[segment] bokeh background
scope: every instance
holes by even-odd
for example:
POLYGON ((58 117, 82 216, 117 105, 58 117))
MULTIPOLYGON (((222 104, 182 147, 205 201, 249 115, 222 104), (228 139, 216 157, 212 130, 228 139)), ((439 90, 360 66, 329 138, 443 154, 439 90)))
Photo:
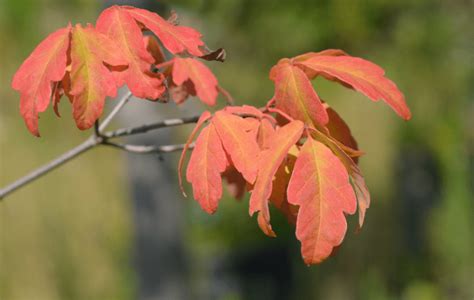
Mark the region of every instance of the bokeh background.
MULTIPOLYGON (((182 24, 198 27, 210 48, 224 47, 229 55, 225 64, 209 63, 221 82, 239 103, 262 104, 272 96, 272 83, 268 78, 268 71, 280 58, 328 48, 338 48, 380 64, 405 94, 413 113, 412 121, 404 122, 382 103, 375 103, 338 85, 319 80, 314 83, 319 93, 347 120, 366 155, 360 162, 373 198, 363 230, 355 234, 355 217, 350 217, 348 233, 336 256, 319 265, 308 267, 303 264, 293 228, 275 213, 271 216, 279 238, 270 240, 260 232, 254 219, 248 217, 246 201, 238 202, 225 198, 215 216, 207 216, 192 199, 184 199, 177 190, 175 169, 178 153, 161 157, 127 155, 111 149, 101 148, 88 153, 13 194, 0 203, 0 299, 413 299, 474 299, 474 19, 474 2, 467 0, 440 1, 432 0, 312 0, 290 1, 251 0, 113 1, 73 0, 0 0, 0 187, 7 184, 79 143, 91 133, 75 130, 66 101, 61 107, 63 118, 57 120, 50 109, 40 117, 41 138, 34 138, 27 131, 18 112, 19 95, 9 88, 12 75, 34 46, 48 34, 69 22, 93 23, 102 9, 113 2, 126 2, 148 7, 167 16, 172 8, 179 13, 182 24)), ((194 102, 183 108, 165 107, 135 99, 113 126, 126 126, 191 113, 202 108, 194 102)), ((136 138, 133 142, 162 144, 182 141, 190 128, 183 128, 178 131, 163 131, 136 138)))

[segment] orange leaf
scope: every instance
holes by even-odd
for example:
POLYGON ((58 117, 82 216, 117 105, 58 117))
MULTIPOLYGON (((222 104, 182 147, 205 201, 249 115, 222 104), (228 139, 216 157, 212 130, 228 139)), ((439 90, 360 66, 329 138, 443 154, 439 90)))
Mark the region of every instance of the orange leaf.
POLYGON ((303 61, 295 62, 296 65, 305 68, 322 75, 330 80, 336 79, 348 85, 354 89, 362 93, 374 101, 384 100, 399 116, 407 120, 411 118, 411 113, 405 102, 404 96, 393 82, 384 76, 384 70, 378 66, 366 60, 360 58, 348 56, 329 56, 320 55, 313 56, 303 61))
POLYGON ((268 200, 272 194, 273 180, 276 172, 287 155, 289 150, 300 138, 303 132, 304 124, 300 121, 296 120, 278 129, 269 141, 268 148, 262 151, 258 160, 258 173, 250 199, 249 210, 250 216, 259 211, 258 222, 260 227, 264 233, 270 236, 275 236, 270 224, 270 215, 268 205, 268 200))
POLYGON ((145 47, 141 31, 137 23, 130 15, 127 10, 123 9, 118 6, 112 6, 102 12, 97 21, 97 30, 107 35, 110 39, 114 40, 116 44, 123 52, 128 63, 128 68, 120 72, 114 73, 118 79, 118 85, 126 83, 133 94, 139 98, 157 99, 164 93, 165 89, 163 82, 163 74, 151 73, 151 66, 155 61, 154 57, 149 53, 145 47))
POLYGON ((360 169, 357 165, 355 161, 341 148, 339 143, 332 138, 327 136, 314 129, 312 135, 331 149, 336 156, 338 157, 349 173, 351 178, 350 179, 357 197, 359 218, 358 229, 360 229, 364 222, 366 210, 370 207, 370 194, 367 186, 363 177, 360 169))
POLYGON ((257 164, 255 163, 257 159, 259 151, 258 145, 255 139, 252 139, 252 135, 246 131, 248 124, 244 119, 224 111, 217 111, 213 117, 212 122, 214 124, 219 135, 225 150, 229 155, 235 168, 241 173, 248 183, 254 183, 257 173, 257 164))
POLYGON ((117 85, 111 72, 104 63, 114 66, 127 65, 127 63, 118 47, 110 38, 94 29, 90 24, 84 29, 78 23, 74 28, 72 34, 71 52, 70 93, 72 97, 73 109, 73 115, 79 129, 89 129, 100 116, 103 110, 104 102, 106 96, 115 97, 117 93, 117 85))
POLYGON ((211 106, 215 105, 218 94, 217 88, 218 84, 217 80, 212 72, 200 61, 190 58, 179 58, 177 57, 173 59, 173 69, 172 74, 173 80, 176 85, 180 86, 189 80, 192 82, 196 95, 206 104, 211 106))
POLYGON ((297 219, 296 234, 302 245, 301 253, 306 264, 313 264, 321 262, 331 254, 333 248, 341 244, 347 229, 347 225, 344 213, 353 214, 356 209, 356 197, 350 184, 348 174, 344 166, 336 156, 323 144, 308 137, 299 154, 288 187, 288 202, 300 206, 297 219))
POLYGON ((13 77, 12 88, 20 92, 21 96, 20 103, 20 111, 23 117, 28 130, 35 136, 39 136, 38 125, 38 113, 46 110, 49 105, 51 97, 53 84, 62 80, 66 72, 67 58, 67 53, 70 43, 70 35, 71 27, 70 25, 65 28, 60 29, 50 35, 41 42, 24 62, 13 77))
POLYGON ((262 119, 259 126, 258 130, 257 139, 258 144, 261 150, 268 149, 272 144, 272 139, 275 133, 275 130, 273 126, 270 121, 266 119, 262 119))
POLYGON ((316 93, 311 83, 305 73, 299 68, 292 65, 288 59, 284 59, 271 69, 270 78, 275 82, 275 93, 273 98, 276 104, 276 108, 280 109, 294 119, 300 120, 309 125, 325 125, 328 121, 328 115, 319 97, 316 93))
POLYGON ((299 152, 298 147, 295 145, 290 148, 287 156, 277 171, 274 177, 272 193, 269 199, 270 202, 285 215, 288 221, 292 224, 296 225, 296 219, 299 207, 288 203, 287 198, 287 190, 289 181, 299 152))
POLYGON ((202 130, 196 141, 196 145, 193 151, 188 165, 186 177, 188 181, 192 184, 194 197, 199 203, 203 210, 211 214, 217 210, 218 202, 222 196, 222 181, 221 174, 226 170, 227 164, 227 158, 220 139, 212 122, 210 125, 202 130))
POLYGON ((198 48, 205 45, 201 38, 201 34, 196 30, 190 27, 180 26, 176 26, 165 20, 157 14, 146 10, 132 7, 125 7, 134 18, 155 34, 160 39, 163 44, 171 53, 176 54, 186 51, 191 55, 200 56, 205 54, 198 48))
POLYGON ((186 196, 183 186, 182 181, 182 169, 184 162, 185 156, 194 138, 198 131, 207 120, 211 117, 211 113, 208 111, 204 111, 199 118, 195 127, 188 138, 182 151, 181 154, 178 165, 178 176, 179 186, 184 196, 186 196))

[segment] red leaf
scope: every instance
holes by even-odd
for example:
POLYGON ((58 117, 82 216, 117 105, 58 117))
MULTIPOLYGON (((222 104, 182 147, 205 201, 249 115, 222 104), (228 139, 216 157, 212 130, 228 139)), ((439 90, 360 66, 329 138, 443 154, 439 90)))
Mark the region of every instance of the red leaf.
POLYGON ((270 73, 270 77, 275 83, 275 93, 273 98, 277 108, 288 114, 292 118, 303 121, 306 125, 315 124, 325 125, 328 121, 328 115, 319 97, 316 93, 311 83, 304 72, 300 68, 293 66, 287 58, 280 61, 277 65, 273 67, 270 73))
POLYGON ((208 111, 204 111, 199 118, 195 127, 188 138, 183 149, 179 160, 178 167, 178 176, 179 186, 184 196, 186 196, 183 186, 182 181, 182 168, 183 166, 186 153, 189 149, 190 145, 194 139, 194 138, 198 131, 207 120, 211 117, 211 113, 208 111))
POLYGON ((273 184, 272 193, 269 199, 270 202, 285 215, 288 221, 292 224, 296 225, 296 220, 299 207, 288 203, 287 198, 287 190, 290 178, 299 152, 298 147, 295 145, 290 148, 287 156, 283 162, 278 169, 274 177, 273 184))
POLYGON ((192 184, 194 197, 205 211, 211 214, 217 210, 218 202, 222 196, 222 183, 221 174, 226 170, 227 164, 227 158, 218 134, 212 122, 210 125, 202 130, 197 140, 188 165, 186 177, 188 181, 192 184))
POLYGON ((200 56, 205 54, 198 48, 204 45, 204 43, 201 39, 201 34, 196 30, 192 28, 183 26, 176 26, 165 20, 157 14, 146 10, 132 7, 125 7, 134 18, 155 34, 160 39, 163 44, 171 53, 176 54, 186 51, 191 55, 200 56))
POLYGON ((360 229, 364 222, 366 210, 370 207, 370 194, 364 179, 360 170, 356 163, 340 146, 337 141, 332 138, 327 136, 316 130, 314 130, 312 134, 320 141, 330 148, 343 164, 350 175, 352 184, 357 197, 359 218, 358 229, 360 229))
POLYGON ((292 61, 296 62, 300 62, 316 56, 344 56, 348 55, 347 53, 342 50, 336 49, 328 49, 318 52, 310 52, 297 56, 292 59, 292 61))
POLYGON ((179 58, 177 57, 173 59, 173 68, 172 75, 174 83, 179 86, 183 85, 188 79, 192 82, 197 95, 204 103, 211 106, 215 105, 218 94, 217 88, 218 84, 217 80, 214 75, 204 64, 197 60, 190 58, 179 58))
POLYGON ((404 96, 393 82, 384 76, 384 70, 378 66, 366 60, 360 58, 348 56, 319 56, 312 57, 300 62, 294 62, 299 66, 310 69, 312 71, 322 75, 330 80, 336 79, 348 85, 354 89, 362 93, 374 101, 384 100, 399 116, 407 120, 411 118, 411 113, 405 102, 404 96))
POLYGON ((336 111, 329 107, 328 106, 327 110, 329 117, 329 121, 326 126, 331 136, 344 145, 353 149, 358 150, 358 145, 354 137, 353 137, 349 127, 336 111))
POLYGON ((278 129, 268 143, 268 149, 262 151, 258 160, 258 174, 251 195, 249 207, 249 212, 252 216, 255 212, 259 212, 258 221, 260 227, 264 233, 270 236, 275 236, 270 224, 270 215, 268 205, 268 200, 272 193, 273 179, 279 167, 287 155, 289 150, 300 138, 303 131, 304 125, 301 121, 296 120, 278 129))
POLYGON ((288 202, 300 206, 297 219, 296 234, 302 245, 301 253, 306 264, 313 264, 321 262, 331 254, 333 248, 341 244, 347 228, 347 224, 344 213, 353 214, 356 209, 356 199, 353 189, 349 182, 349 176, 344 166, 336 156, 323 144, 309 137, 301 149, 291 177, 288 189, 288 202))
POLYGON ((123 52, 128 63, 128 68, 123 71, 115 73, 118 80, 118 85, 126 83, 133 94, 138 98, 157 99, 165 92, 162 73, 151 73, 151 66, 155 61, 154 57, 149 53, 145 47, 141 30, 136 22, 127 11, 117 6, 113 6, 103 11, 97 21, 97 30, 103 33, 116 42, 116 44, 123 52))
POLYGON ((38 125, 38 113, 45 111, 50 102, 53 84, 62 80, 66 72, 67 58, 67 53, 70 43, 70 36, 71 26, 60 29, 46 37, 34 50, 21 66, 13 77, 12 88, 20 92, 21 96, 20 103, 20 111, 29 130, 34 136, 39 136, 38 125))
POLYGON ((246 124, 245 120, 239 117, 223 111, 217 111, 212 120, 221 139, 224 147, 226 151, 229 155, 235 168, 241 173, 246 180, 250 183, 254 183, 257 173, 257 166, 256 162, 259 152, 259 148, 257 143, 245 129, 248 128, 248 124, 246 124))
POLYGON ((123 65, 127 65, 127 61, 124 59, 119 47, 109 38, 105 35, 99 32, 89 25, 84 29, 78 23, 73 30, 71 48, 71 65, 70 80, 71 84, 70 93, 72 97, 73 109, 73 115, 79 129, 89 129, 100 116, 103 110, 104 102, 106 96, 115 97, 117 93, 117 85, 111 72, 104 63, 114 66, 123 65))
POLYGON ((272 140, 275 134, 275 130, 273 126, 270 121, 266 119, 262 119, 259 126, 258 130, 257 139, 258 144, 261 150, 268 149, 272 144, 272 140))

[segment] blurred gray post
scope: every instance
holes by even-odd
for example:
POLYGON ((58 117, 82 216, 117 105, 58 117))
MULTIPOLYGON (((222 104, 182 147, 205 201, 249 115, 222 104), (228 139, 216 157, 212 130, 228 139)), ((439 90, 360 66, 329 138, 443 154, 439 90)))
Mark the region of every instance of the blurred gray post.
MULTIPOLYGON (((176 172, 176 154, 165 155, 162 160, 159 156, 128 154, 127 159, 127 171, 133 204, 134 232, 134 266, 136 271, 138 283, 137 290, 139 299, 189 299, 189 286, 187 277, 188 273, 183 238, 183 228, 184 201, 176 185, 177 181, 176 172)), ((187 114, 183 109, 178 110, 174 104, 163 105, 140 99, 132 99, 119 115, 118 119, 122 126, 137 125, 162 119, 187 114)), ((141 135, 128 139, 127 143, 150 145, 161 145, 173 143, 173 129, 165 129, 153 134, 141 135)), ((167 10, 165 5, 156 0, 126 1, 119 1, 107 0, 104 6, 110 6, 115 4, 128 5, 144 8, 166 15, 167 10)), ((121 90, 122 94, 127 90, 121 90)))

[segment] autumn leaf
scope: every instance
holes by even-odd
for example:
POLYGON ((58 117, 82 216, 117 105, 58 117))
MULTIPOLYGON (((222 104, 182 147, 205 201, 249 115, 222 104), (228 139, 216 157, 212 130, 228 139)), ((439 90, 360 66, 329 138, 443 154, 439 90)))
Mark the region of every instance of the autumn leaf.
POLYGON ((161 73, 151 73, 151 66, 155 63, 155 59, 147 50, 144 45, 143 36, 139 27, 134 18, 131 17, 128 11, 118 6, 112 6, 102 12, 97 21, 96 27, 98 31, 103 33, 111 39, 115 41, 116 45, 122 50, 128 63, 128 69, 114 73, 118 79, 118 85, 126 83, 133 94, 138 98, 157 99, 164 93, 163 76, 161 73))
POLYGON ((192 184, 194 197, 199 203, 204 211, 211 214, 217 210, 218 202, 222 196, 222 181, 221 174, 226 170, 227 164, 227 158, 221 142, 213 123, 202 130, 196 141, 196 144, 190 159, 187 170, 186 179, 192 184))
POLYGON ((343 83, 362 93, 374 101, 384 100, 399 116, 406 120, 411 119, 411 113, 405 102, 404 96, 393 82, 384 76, 384 70, 375 64, 360 58, 349 56, 334 56, 316 55, 301 61, 295 62, 296 65, 303 68, 307 68, 316 74, 320 74, 330 80, 338 79, 336 81, 343 83))
POLYGON ((110 38, 94 29, 90 24, 85 29, 78 23, 74 28, 72 33, 71 54, 71 73, 70 71, 71 84, 70 95, 72 96, 73 112, 73 116, 79 129, 83 130, 90 128, 102 113, 106 96, 115 97, 117 93, 117 84, 114 77, 111 72, 104 63, 114 66, 127 65, 127 63, 118 47, 110 38))
POLYGON ((204 124, 205 122, 211 118, 211 113, 208 111, 204 111, 199 118, 193 130, 189 136, 181 153, 180 158, 178 164, 178 178, 179 186, 184 196, 186 196, 182 182, 182 169, 183 167, 186 154, 195 136, 204 124))
POLYGON ((173 60, 173 66, 172 75, 173 81, 178 87, 185 83, 189 84, 189 80, 192 84, 192 87, 198 97, 206 104, 211 106, 215 105, 218 94, 217 88, 218 84, 217 80, 212 72, 201 62, 195 59, 189 58, 181 58, 175 57, 173 60))
POLYGON ((341 244, 347 229, 345 214, 354 214, 356 209, 356 197, 349 181, 349 176, 344 166, 327 146, 309 137, 299 153, 288 187, 288 202, 300 206, 297 219, 296 235, 302 246, 301 252, 305 263, 310 264, 320 263, 331 254, 333 248, 341 244))
POLYGON ((312 136, 324 144, 331 149, 333 153, 337 156, 346 169, 350 176, 350 181, 353 186, 357 198, 359 219, 358 225, 358 229, 362 228, 364 222, 366 211, 369 208, 371 199, 369 191, 362 173, 355 160, 347 154, 347 152, 343 150, 338 142, 332 138, 322 133, 317 130, 312 130, 312 136))
POLYGON ((249 183, 253 183, 257 175, 257 166, 256 162, 259 152, 259 147, 255 139, 252 139, 251 135, 245 130, 248 125, 243 118, 234 115, 224 111, 217 111, 211 121, 214 125, 219 135, 225 150, 229 155, 235 168, 238 170, 249 183))
POLYGON ((328 122, 328 115, 319 97, 315 91, 310 81, 304 72, 299 68, 292 65, 288 59, 282 59, 277 65, 273 67, 270 73, 270 79, 274 81, 275 85, 275 93, 273 98, 277 108, 286 113, 292 118, 303 121, 305 124, 324 125, 328 122))
POLYGON ((270 236, 275 236, 270 224, 270 215, 268 205, 268 200, 271 196, 274 176, 287 154, 289 150, 300 138, 303 132, 304 124, 300 121, 296 120, 278 129, 268 141, 268 148, 261 152, 258 161, 258 173, 251 195, 249 207, 249 212, 252 216, 255 212, 259 212, 258 221, 260 227, 264 233, 270 236))
POLYGON ((257 142, 261 150, 268 149, 272 144, 272 140, 275 134, 275 129, 272 124, 268 119, 262 119, 258 127, 257 138, 257 142))
POLYGON ((293 171, 297 156, 299 152, 298 147, 295 145, 290 148, 287 156, 280 166, 275 174, 273 181, 273 186, 271 195, 268 201, 273 205, 280 211, 284 214, 290 224, 296 225, 296 220, 299 207, 288 203, 287 196, 287 190, 290 178, 293 171))
POLYGON ((22 116, 29 131, 35 136, 39 136, 38 125, 38 113, 46 110, 49 105, 51 97, 53 85, 57 82, 61 81, 66 72, 67 58, 67 53, 70 43, 70 38, 71 26, 69 25, 65 28, 60 29, 46 37, 34 50, 21 66, 13 77, 12 88, 20 92, 20 111, 22 116))
POLYGON ((182 26, 176 26, 165 20, 157 14, 147 10, 126 6, 125 8, 130 14, 134 18, 155 34, 169 51, 174 54, 178 54, 186 51, 190 54, 196 56, 201 56, 205 54, 198 48, 205 45, 201 38, 201 34, 196 30, 190 27, 182 26))

